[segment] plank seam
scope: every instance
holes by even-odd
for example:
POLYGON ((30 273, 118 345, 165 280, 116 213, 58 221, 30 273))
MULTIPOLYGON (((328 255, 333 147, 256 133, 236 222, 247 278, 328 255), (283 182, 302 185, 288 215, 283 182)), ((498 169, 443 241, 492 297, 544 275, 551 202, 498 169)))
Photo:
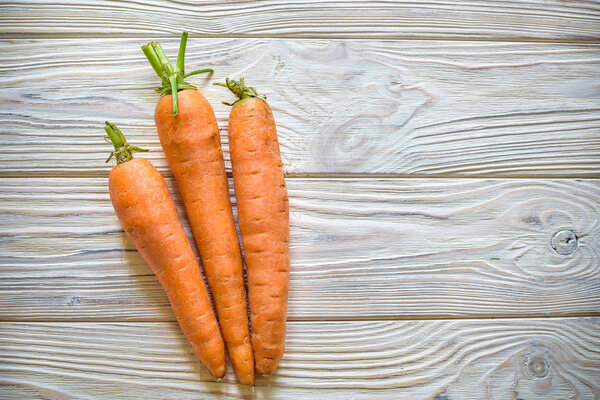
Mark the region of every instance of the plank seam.
MULTIPOLYGON (((349 318, 331 316, 319 318, 305 318, 297 317, 288 319, 287 323, 294 322, 362 322, 367 321, 371 322, 384 321, 454 321, 509 320, 520 320, 543 319, 547 320, 562 319, 600 318, 600 312, 596 313, 581 313, 554 315, 537 314, 525 315, 518 315, 476 316, 454 317, 441 315, 437 316, 421 316, 417 315, 395 316, 367 316, 360 318, 355 317, 349 318)), ((116 318, 80 318, 58 319, 28 318, 24 319, 14 318, 1 318, 0 323, 91 323, 167 323, 176 322, 176 319, 150 319, 116 318)))
MULTIPOLYGON (((359 37, 351 35, 296 35, 236 34, 190 34, 190 38, 205 39, 279 39, 302 40, 322 40, 326 39, 362 41, 373 40, 396 40, 429 41, 491 42, 506 43, 528 43, 532 44, 539 43, 564 44, 600 44, 600 38, 578 39, 560 39, 525 37, 520 38, 506 37, 496 37, 490 38, 482 37, 438 36, 411 36, 375 35, 364 37, 359 37)), ((34 33, 30 32, 24 33, 4 32, 0 31, 1 39, 21 39, 25 40, 48 39, 138 39, 151 37, 155 40, 172 40, 181 38, 179 34, 153 36, 148 33, 140 34, 130 34, 124 35, 108 33, 104 34, 79 34, 75 35, 71 33, 34 33)))
MULTIPOLYGON (((521 179, 552 180, 593 180, 600 179, 600 173, 591 172, 589 173, 580 173, 575 176, 572 174, 496 174, 490 173, 472 174, 468 175, 464 174, 393 174, 346 173, 308 173, 286 174, 284 179, 312 179, 316 180, 335 179, 343 179, 347 180, 352 179, 418 179, 498 179, 517 180, 521 179)), ((99 171, 95 173, 84 172, 80 173, 36 173, 32 172, 18 173, 0 173, 0 178, 5 179, 42 179, 63 178, 67 179, 104 178, 108 179, 109 171, 99 171)), ((173 178, 172 173, 161 171, 161 174, 166 178, 173 178)), ((228 178, 232 178, 232 173, 227 173, 228 178)))

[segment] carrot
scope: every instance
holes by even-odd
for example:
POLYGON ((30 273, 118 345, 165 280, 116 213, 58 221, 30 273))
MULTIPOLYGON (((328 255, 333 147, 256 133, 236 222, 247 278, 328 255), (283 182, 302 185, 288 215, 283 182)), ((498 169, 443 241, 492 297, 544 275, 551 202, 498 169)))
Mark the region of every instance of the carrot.
POLYGON ((248 292, 252 332, 252 342, 257 374, 268 375, 275 373, 284 351, 289 278, 289 206, 274 118, 265 96, 258 95, 255 89, 245 85, 242 77, 239 82, 227 79, 225 84, 218 84, 228 88, 240 99, 233 104, 229 118, 229 143, 233 173, 233 179, 238 211, 238 218, 244 250, 248 283, 248 292))
POLYGON ((133 151, 145 151, 127 143, 125 137, 117 127, 107 122, 105 129, 115 149, 107 161, 115 155, 118 165, 112 169, 109 178, 110 196, 116 213, 127 235, 149 265, 167 294, 178 323, 197 355, 214 377, 220 378, 226 373, 224 344, 208 293, 203 280, 198 262, 179 219, 176 208, 163 178, 150 162, 142 158, 132 158, 133 151))
POLYGON ((229 196, 229 189, 221 147, 220 135, 213 109, 203 95, 192 86, 182 81, 184 77, 194 73, 185 74, 183 64, 187 34, 183 33, 176 65, 171 65, 159 44, 154 42, 142 48, 163 83, 158 91, 164 94, 155 109, 155 121, 161 144, 177 180, 215 303, 219 321, 233 367, 240 382, 249 385, 254 383, 254 361, 251 347, 242 257, 229 196))

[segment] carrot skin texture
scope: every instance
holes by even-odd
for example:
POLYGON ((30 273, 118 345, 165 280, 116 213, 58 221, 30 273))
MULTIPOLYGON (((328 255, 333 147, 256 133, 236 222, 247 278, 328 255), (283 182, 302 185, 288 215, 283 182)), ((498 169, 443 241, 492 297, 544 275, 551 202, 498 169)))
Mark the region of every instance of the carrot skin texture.
POLYGON ((230 113, 229 122, 229 142, 233 171, 233 179, 238 211, 238 218, 244 249, 247 270, 248 292, 252 331, 252 342, 257 374, 270 375, 276 372, 280 360, 284 352, 289 284, 289 202, 284 178, 275 122, 269 105, 261 99, 249 97, 235 103, 230 113))
POLYGON ((209 285, 211 289, 224 339, 226 343, 232 364, 240 383, 250 385, 254 383, 254 362, 250 338, 242 257, 229 197, 229 190, 222 152, 219 131, 212 107, 199 91, 187 89, 178 92, 178 115, 173 117, 171 95, 163 96, 156 107, 155 120, 161 145, 178 182, 209 285))
POLYGON ((226 373, 224 344, 206 287, 202 278, 198 262, 179 219, 177 211, 163 178, 150 162, 142 158, 135 158, 113 168, 110 174, 109 181, 110 194, 114 209, 127 235, 149 265, 168 296, 174 313, 183 332, 197 355, 214 377, 221 378, 226 373))

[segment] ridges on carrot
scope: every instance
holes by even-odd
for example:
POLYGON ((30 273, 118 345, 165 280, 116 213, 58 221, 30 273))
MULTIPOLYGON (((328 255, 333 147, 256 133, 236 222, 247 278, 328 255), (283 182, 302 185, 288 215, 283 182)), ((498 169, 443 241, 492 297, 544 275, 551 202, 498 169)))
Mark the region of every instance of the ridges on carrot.
POLYGON ((275 373, 285 348, 286 321, 289 286, 289 205, 274 117, 265 96, 259 95, 255 89, 245 85, 243 78, 238 81, 227 79, 223 86, 231 90, 239 99, 233 103, 229 118, 229 144, 233 173, 233 179, 238 211, 238 217, 247 268, 248 292, 252 332, 252 342, 257 374, 268 375, 275 373))
POLYGON ((128 144, 124 136, 117 127, 107 122, 105 129, 115 149, 107 161, 115 155, 118 165, 111 170, 109 178, 110 196, 116 213, 124 230, 136 248, 151 268, 167 295, 176 318, 184 334, 193 347, 195 353, 215 378, 220 378, 226 373, 224 344, 208 293, 201 275, 200 267, 180 221, 176 208, 163 178, 150 162, 142 158, 132 158, 133 152, 146 150, 128 144))
POLYGON ((178 183, 215 304, 220 325, 233 367, 240 382, 249 385, 254 383, 254 361, 250 339, 242 257, 229 197, 229 190, 221 146, 220 134, 212 107, 203 95, 191 85, 182 80, 189 75, 212 70, 205 69, 186 74, 184 70, 184 58, 187 35, 183 33, 176 65, 170 63, 159 43, 153 42, 142 48, 163 84, 157 90, 164 95, 158 103, 155 112, 155 121, 160 142, 178 183))

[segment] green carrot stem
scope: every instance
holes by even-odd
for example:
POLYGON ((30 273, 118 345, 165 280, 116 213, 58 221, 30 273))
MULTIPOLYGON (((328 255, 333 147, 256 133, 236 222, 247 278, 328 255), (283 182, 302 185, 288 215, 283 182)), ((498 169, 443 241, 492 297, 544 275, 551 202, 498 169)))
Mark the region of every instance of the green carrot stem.
POLYGON ((192 71, 183 75, 184 78, 195 75, 205 73, 211 73, 211 75, 214 71, 213 69, 207 68, 205 69, 203 69, 192 71))
POLYGON ((176 62, 176 70, 180 72, 182 73, 180 74, 185 74, 185 70, 184 72, 185 67, 184 62, 186 46, 187 42, 188 34, 185 30, 182 34, 180 44, 179 50, 176 62))
MULTIPOLYGON (((258 94, 255 88, 246 86, 244 82, 244 78, 240 78, 240 80, 238 81, 227 78, 225 83, 218 82, 213 84, 215 85, 225 87, 235 94, 239 98, 236 102, 245 98, 254 97, 266 101, 267 97, 264 95, 258 94)), ((232 105, 236 103, 232 103, 222 102, 227 105, 232 105)))
POLYGON ((196 87, 184 81, 184 79, 190 76, 202 73, 213 72, 212 69, 204 69, 190 72, 189 74, 185 74, 185 52, 188 36, 188 32, 183 32, 180 43, 176 64, 172 65, 159 42, 152 42, 142 46, 143 51, 155 72, 161 80, 161 84, 156 91, 164 95, 169 94, 173 95, 173 114, 175 117, 178 113, 178 107, 177 92, 186 89, 197 89, 196 87))
POLYGON ((147 152, 148 150, 134 146, 128 143, 124 135, 117 126, 106 121, 105 124, 105 130, 115 149, 106 160, 107 164, 111 160, 113 156, 117 159, 117 164, 121 164, 132 159, 134 152, 147 152))
POLYGON ((173 116, 176 116, 178 113, 178 97, 176 93, 177 93, 177 76, 172 74, 169 78, 170 82, 171 90, 172 93, 175 93, 172 96, 172 104, 173 116))
POLYGON ((160 43, 158 42, 152 42, 151 45, 157 55, 162 67, 163 71, 167 73, 167 75, 172 75, 175 71, 175 70, 172 64, 166 55, 160 43))
POLYGON ((152 46, 149 44, 147 45, 143 45, 142 48, 143 51, 157 75, 160 76, 162 75, 162 65, 152 46))

